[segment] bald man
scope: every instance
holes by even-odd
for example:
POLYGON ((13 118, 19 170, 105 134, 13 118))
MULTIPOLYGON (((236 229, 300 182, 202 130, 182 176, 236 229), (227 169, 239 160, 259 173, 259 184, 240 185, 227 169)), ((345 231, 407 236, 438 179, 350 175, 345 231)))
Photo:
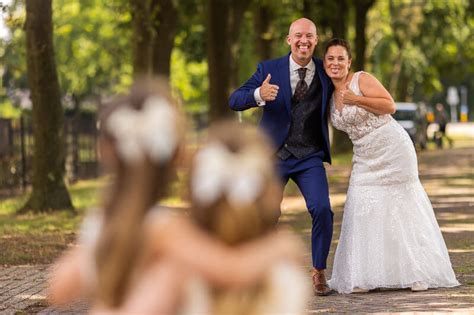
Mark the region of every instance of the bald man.
POLYGON ((306 205, 312 219, 312 239, 313 284, 316 295, 327 295, 332 292, 327 285, 324 272, 331 242, 333 229, 333 213, 330 205, 327 178, 323 162, 331 162, 327 120, 328 103, 334 87, 324 71, 322 60, 313 57, 313 53, 318 41, 317 28, 310 19, 302 18, 292 22, 286 41, 291 50, 289 54, 280 58, 261 62, 253 76, 230 96, 229 105, 232 110, 241 111, 256 107, 264 109, 260 125, 274 141, 278 170, 285 186, 290 178, 297 184, 306 201, 306 205))

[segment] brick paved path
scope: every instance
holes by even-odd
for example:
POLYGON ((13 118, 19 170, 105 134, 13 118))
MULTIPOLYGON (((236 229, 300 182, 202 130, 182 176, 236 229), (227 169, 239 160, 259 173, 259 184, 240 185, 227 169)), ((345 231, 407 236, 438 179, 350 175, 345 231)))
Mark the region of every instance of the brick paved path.
POLYGON ((73 314, 85 313, 87 309, 87 304, 83 302, 78 302, 73 305, 62 310, 58 310, 48 306, 45 300, 47 293, 47 285, 48 265, 34 265, 32 266, 22 266, 0 267, 0 314, 29 314, 33 313, 46 314, 56 314, 75 313, 73 314))
MULTIPOLYGON (((314 297, 309 305, 309 313, 333 312, 338 313, 374 313, 403 312, 410 313, 426 311, 431 312, 450 312, 474 314, 474 148, 427 152, 420 155, 420 177, 433 205, 450 253, 455 272, 462 286, 450 289, 440 289, 414 293, 408 290, 380 290, 364 294, 336 295, 325 297, 314 297)), ((15 314, 38 313, 42 314, 75 313, 85 313, 86 303, 79 303, 61 312, 45 305, 45 289, 47 266, 22 266, 0 267, 0 314, 15 314)), ((328 169, 329 175, 337 175, 342 180, 331 183, 331 199, 335 213, 335 228, 334 241, 331 249, 329 265, 331 265, 339 232, 349 169, 335 166, 328 169)), ((284 199, 282 220, 291 224, 309 244, 310 221, 302 199, 297 197, 284 199)))
POLYGON ((474 314, 474 291, 472 286, 463 286, 459 288, 430 290, 423 292, 412 292, 408 290, 392 290, 372 292, 364 294, 334 295, 332 296, 315 298, 310 305, 310 313, 324 313, 328 312, 343 313, 399 313, 404 312, 408 313, 423 312, 453 312, 458 313, 474 314))
POLYGON ((38 301, 44 299, 45 293, 45 279, 47 266, 26 266, 0 267, 0 314, 9 313, 14 313, 15 310, 20 310, 24 309, 38 301))

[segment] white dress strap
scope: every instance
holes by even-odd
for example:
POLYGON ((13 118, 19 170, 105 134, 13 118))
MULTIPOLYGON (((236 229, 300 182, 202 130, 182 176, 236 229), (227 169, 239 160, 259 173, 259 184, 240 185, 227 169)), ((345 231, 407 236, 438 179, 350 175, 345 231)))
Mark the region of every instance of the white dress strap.
POLYGON ((352 91, 357 95, 362 95, 362 94, 359 87, 359 80, 360 74, 364 72, 365 71, 359 71, 355 73, 354 74, 352 78, 349 86, 352 91))

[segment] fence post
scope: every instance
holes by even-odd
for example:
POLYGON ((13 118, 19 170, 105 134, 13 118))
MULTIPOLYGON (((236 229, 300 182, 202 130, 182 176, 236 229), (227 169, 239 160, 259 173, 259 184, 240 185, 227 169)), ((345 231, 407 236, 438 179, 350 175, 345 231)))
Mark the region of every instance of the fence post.
POLYGON ((24 116, 25 115, 21 114, 20 119, 20 140, 21 160, 21 168, 22 176, 21 174, 22 188, 24 190, 26 190, 27 184, 26 176, 27 168, 26 156, 25 143, 25 139, 26 135, 25 130, 25 125, 24 116))

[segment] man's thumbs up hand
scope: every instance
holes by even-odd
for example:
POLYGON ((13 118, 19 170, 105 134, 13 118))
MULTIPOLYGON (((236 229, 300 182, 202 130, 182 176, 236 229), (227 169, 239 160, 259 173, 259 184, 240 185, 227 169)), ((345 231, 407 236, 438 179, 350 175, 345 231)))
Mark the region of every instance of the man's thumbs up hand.
POLYGON ((259 94, 260 92, 260 97, 265 101, 271 101, 275 100, 278 94, 279 87, 278 85, 274 85, 270 83, 271 78, 271 74, 268 74, 267 76, 260 87, 259 94))

